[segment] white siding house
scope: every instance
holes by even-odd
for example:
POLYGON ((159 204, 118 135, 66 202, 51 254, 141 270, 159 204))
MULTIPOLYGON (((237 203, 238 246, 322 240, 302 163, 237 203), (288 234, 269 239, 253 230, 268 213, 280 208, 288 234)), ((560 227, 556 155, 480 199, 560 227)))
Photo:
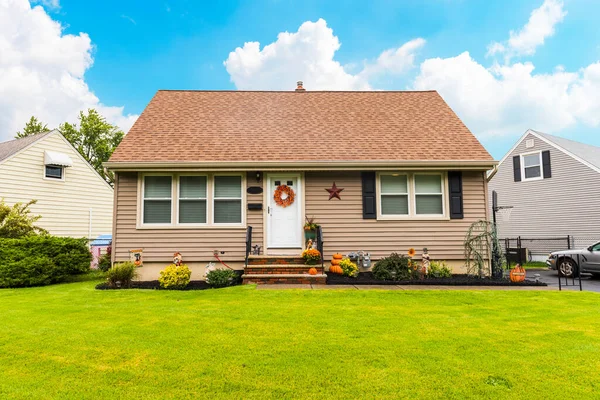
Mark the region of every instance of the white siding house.
POLYGON ((532 130, 528 130, 500 162, 496 169, 489 176, 489 190, 498 192, 498 206, 513 206, 508 219, 503 210, 497 217, 498 234, 500 238, 515 238, 519 236, 533 238, 565 237, 570 234, 575 240, 575 246, 579 247, 600 239, 600 147, 592 146, 532 130))
POLYGON ((95 238, 102 234, 112 234, 113 189, 85 160, 57 130, 50 132, 0 143, 0 197, 9 205, 19 202, 27 202, 35 198, 38 202, 31 207, 32 213, 43 216, 36 224, 49 231, 52 235, 62 236, 95 238))

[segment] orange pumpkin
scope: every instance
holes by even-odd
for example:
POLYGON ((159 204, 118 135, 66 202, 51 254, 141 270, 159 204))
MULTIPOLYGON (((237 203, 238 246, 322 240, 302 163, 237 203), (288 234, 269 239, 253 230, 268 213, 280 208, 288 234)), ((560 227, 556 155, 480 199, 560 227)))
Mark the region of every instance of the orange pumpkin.
POLYGON ((343 255, 339 253, 335 253, 334 255, 333 253, 333 259, 335 259, 339 260, 343 259, 343 255))
POLYGON ((329 268, 329 272, 336 274, 340 274, 340 276, 343 272, 342 268, 338 265, 333 265, 329 268))
POLYGON ((317 272, 316 268, 312 267, 313 268, 310 268, 308 272, 309 272, 310 275, 317 275, 318 271, 317 272))
POLYGON ((331 259, 331 264, 334 265, 339 265, 341 261, 341 259, 333 259, 332 261, 331 259))
POLYGON ((523 267, 519 264, 517 264, 515 268, 513 268, 510 272, 510 278, 511 282, 521 282, 525 281, 526 273, 523 267))

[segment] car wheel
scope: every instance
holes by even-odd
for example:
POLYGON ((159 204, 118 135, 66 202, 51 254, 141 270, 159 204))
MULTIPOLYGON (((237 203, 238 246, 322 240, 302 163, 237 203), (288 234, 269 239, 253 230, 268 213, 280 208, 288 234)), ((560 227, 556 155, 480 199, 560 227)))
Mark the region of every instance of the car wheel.
POLYGON ((564 258, 558 261, 558 268, 557 268, 559 276, 569 277, 576 276, 577 276, 577 266, 576 264, 572 259, 568 258, 564 258))

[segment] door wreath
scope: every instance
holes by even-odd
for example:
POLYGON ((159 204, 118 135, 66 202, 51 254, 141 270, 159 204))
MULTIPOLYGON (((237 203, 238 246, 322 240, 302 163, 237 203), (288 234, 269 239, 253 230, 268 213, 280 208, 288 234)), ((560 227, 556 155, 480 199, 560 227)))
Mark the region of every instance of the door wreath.
POLYGON ((295 199, 295 194, 292 188, 286 185, 279 185, 276 189, 274 193, 274 200, 276 204, 284 208, 289 206, 293 204, 295 199), (285 199, 283 196, 285 193, 285 199))

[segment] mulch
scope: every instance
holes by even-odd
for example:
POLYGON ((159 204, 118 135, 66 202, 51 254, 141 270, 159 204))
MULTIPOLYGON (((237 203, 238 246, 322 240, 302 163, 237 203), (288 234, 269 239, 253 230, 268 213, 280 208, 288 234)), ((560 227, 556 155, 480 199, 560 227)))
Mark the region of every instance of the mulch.
POLYGON ((547 286, 546 283, 529 280, 522 282, 512 282, 508 279, 503 279, 481 278, 465 275, 454 275, 450 278, 428 278, 421 280, 382 281, 375 278, 371 272, 362 272, 355 278, 334 274, 328 273, 327 278, 327 285, 438 285, 461 286, 547 286))

